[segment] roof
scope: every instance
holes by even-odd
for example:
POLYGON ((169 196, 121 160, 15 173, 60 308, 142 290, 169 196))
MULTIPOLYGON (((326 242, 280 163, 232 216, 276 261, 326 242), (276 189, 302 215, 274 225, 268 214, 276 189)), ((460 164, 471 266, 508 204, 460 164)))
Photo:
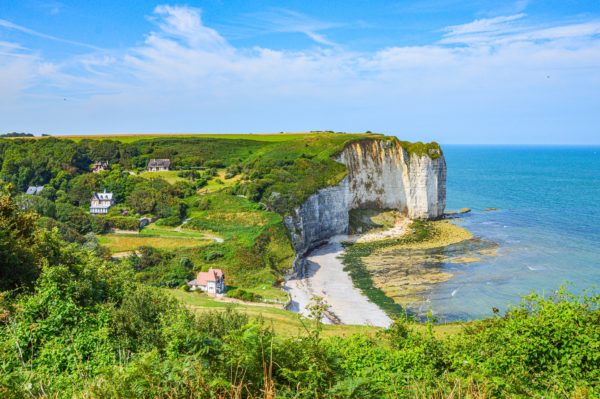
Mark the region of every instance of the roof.
POLYGON ((195 285, 207 285, 208 282, 215 282, 223 278, 224 278, 224 272, 220 269, 214 269, 210 268, 207 272, 199 272, 196 279, 191 281, 195 282, 195 285))
POLYGON ((40 193, 43 190, 44 186, 29 186, 26 192, 26 194, 32 195, 36 195, 40 193))
POLYGON ((100 192, 94 193, 93 199, 95 198, 101 201, 112 201, 113 199, 113 193, 111 192, 107 192, 105 188, 104 192, 100 192))
POLYGON ((102 160, 96 162, 92 165, 95 167, 97 166, 100 167, 108 167, 108 161, 102 160))
POLYGON ((168 168, 170 165, 170 160, 168 159, 151 159, 148 164, 148 167, 151 168, 159 167, 168 168))

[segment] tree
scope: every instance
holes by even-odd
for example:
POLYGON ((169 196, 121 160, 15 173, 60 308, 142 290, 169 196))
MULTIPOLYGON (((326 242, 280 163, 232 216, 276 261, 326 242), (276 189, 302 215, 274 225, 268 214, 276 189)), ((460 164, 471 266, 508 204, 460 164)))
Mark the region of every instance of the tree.
POLYGON ((126 201, 127 205, 134 209, 138 214, 144 214, 153 212, 154 208, 156 204, 154 197, 154 193, 144 187, 138 186, 132 192, 129 196, 126 201))
POLYGON ((15 198, 15 202, 17 206, 21 209, 25 211, 34 212, 40 215, 49 217, 54 218, 56 213, 56 209, 55 204, 51 201, 45 198, 36 195, 32 195, 20 194, 15 198))
POLYGON ((37 214, 21 211, 14 203, 9 195, 0 195, 0 290, 12 289, 24 285, 31 285, 38 276, 42 266, 56 254, 58 245, 56 237, 41 230, 37 225, 38 218, 37 214))
POLYGON ((68 193, 70 201, 75 205, 80 206, 89 203, 90 199, 95 191, 98 191, 99 187, 99 177, 95 174, 89 173, 87 174, 80 175, 70 180, 70 190, 68 193))
POLYGON ((76 230, 81 234, 85 234, 92 231, 92 222, 90 216, 83 210, 70 204, 60 203, 56 203, 56 219, 61 222, 65 223, 67 226, 76 230))

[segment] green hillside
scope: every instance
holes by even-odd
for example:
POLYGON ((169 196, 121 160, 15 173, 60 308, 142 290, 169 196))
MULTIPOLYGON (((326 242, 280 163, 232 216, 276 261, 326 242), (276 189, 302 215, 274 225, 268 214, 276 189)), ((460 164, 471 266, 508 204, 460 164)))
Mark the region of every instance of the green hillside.
MULTIPOLYGON (((288 296, 277 287, 295 257, 282 217, 318 189, 341 181, 347 170, 331 158, 350 142, 380 135, 315 134, 180 136, 175 137, 131 136, 103 140, 86 138, 2 139, 0 147, 0 398, 427 398, 556 397, 591 398, 600 395, 600 319, 598 295, 574 297, 562 291, 550 297, 528 296, 520 306, 486 320, 440 325, 431 320, 420 323, 404 315, 388 329, 359 326, 324 326, 318 321, 326 307, 316 299, 309 319, 280 308, 288 296), (222 268, 227 275, 228 297, 217 300, 181 288, 196 272, 211 267, 222 268), (105 189, 114 193, 116 204, 106 216, 88 214, 91 193, 105 189), (170 158, 172 171, 149 173, 144 168, 151 158, 170 158), (110 170, 91 174, 91 165, 98 160, 109 160, 110 170), (26 195, 22 192, 30 185, 44 185, 40 195, 26 195), (155 221, 138 229, 141 216, 155 221)), ((439 154, 437 144, 401 143, 410 152, 439 154)), ((365 291, 373 291, 368 279, 362 279, 365 291)), ((361 272, 358 262, 353 273, 361 272)))
POLYGON ((62 239, 102 249, 105 255, 116 254, 137 271, 136 276, 140 281, 159 286, 177 287, 191 279, 196 271, 218 266, 227 272, 229 285, 250 292, 261 291, 260 297, 286 301, 286 295, 274 288, 282 279, 282 273, 290 268, 294 255, 281 217, 320 188, 335 184, 345 175, 345 168, 330 158, 349 142, 374 135, 313 133, 309 134, 150 136, 117 136, 103 139, 86 137, 0 140, 0 176, 23 209, 35 211, 44 217, 39 222, 48 229, 57 228, 62 239), (105 189, 114 193, 116 204, 106 216, 89 215, 88 208, 92 193, 105 189), (151 158, 169 158, 172 170, 166 172, 147 172, 146 166, 151 158), (137 229, 138 219, 143 216, 159 219, 135 235, 111 232, 112 229, 126 230, 137 229), (110 170, 91 174, 91 165, 98 160, 109 161, 110 170), (41 196, 28 196, 21 194, 30 185, 44 185, 41 196), (187 237, 181 237, 181 229, 189 232, 187 237), (138 255, 127 257, 127 250, 138 255), (204 239, 214 236, 222 240, 204 239), (195 230, 197 237, 189 237, 195 230))
MULTIPOLYGON (((337 184, 346 174, 346 167, 332 159, 351 141, 385 137, 381 135, 322 132, 301 134, 241 135, 139 135, 102 137, 16 138, 0 140, 0 176, 23 209, 35 211, 44 217, 39 222, 48 229, 57 228, 63 240, 103 248, 105 255, 116 254, 136 270, 138 279, 152 285, 176 287, 191 279, 196 271, 218 266, 227 273, 229 284, 242 290, 236 292, 262 292, 255 299, 266 297, 285 301, 285 295, 274 288, 281 282, 283 272, 291 267, 294 255, 281 218, 321 188, 337 184), (105 189, 114 193, 116 204, 106 216, 88 215, 89 200, 94 193, 105 189), (149 172, 145 167, 152 158, 171 160, 171 171, 149 172), (156 223, 146 227, 135 236, 110 231, 136 229, 141 216, 159 219, 156 223), (168 231, 158 232, 157 225, 177 230, 197 231, 197 239, 185 238, 168 231), (91 173, 91 166, 99 160, 108 161, 110 169, 99 173, 91 173), (31 185, 46 187, 39 197, 21 194, 31 185), (203 234, 222 238, 221 242, 202 238, 203 234), (128 250, 138 256, 127 256, 128 250)), ((438 145, 401 142, 408 150, 413 151, 438 145)))

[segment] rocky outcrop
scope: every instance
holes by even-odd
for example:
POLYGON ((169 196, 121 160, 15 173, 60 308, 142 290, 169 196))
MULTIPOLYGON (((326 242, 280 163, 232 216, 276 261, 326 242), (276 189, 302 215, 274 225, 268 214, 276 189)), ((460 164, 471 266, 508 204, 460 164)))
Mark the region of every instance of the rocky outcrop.
POLYGON ((333 236, 347 233, 349 224, 349 211, 356 208, 385 209, 395 209, 405 213, 409 218, 428 219, 440 217, 444 214, 446 187, 446 165, 443 155, 435 150, 429 154, 424 155, 410 154, 397 140, 375 139, 368 139, 348 144, 336 159, 347 166, 348 175, 336 186, 323 189, 313 195, 302 205, 296 208, 294 214, 285 218, 285 223, 291 234, 293 245, 299 257, 303 256, 308 250, 326 241, 333 236))

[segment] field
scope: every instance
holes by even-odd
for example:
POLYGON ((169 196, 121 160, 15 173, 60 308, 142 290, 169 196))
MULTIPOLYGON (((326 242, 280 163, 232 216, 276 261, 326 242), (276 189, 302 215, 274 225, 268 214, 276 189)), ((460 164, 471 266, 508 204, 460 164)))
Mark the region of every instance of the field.
POLYGON ((92 139, 115 140, 124 143, 130 143, 143 140, 148 140, 158 138, 204 138, 219 139, 242 140, 249 140, 267 142, 282 142, 295 140, 304 138, 308 136, 316 136, 322 133, 299 132, 297 133, 261 133, 254 134, 250 133, 242 134, 237 133, 225 134, 180 134, 176 133, 168 134, 121 134, 99 135, 73 135, 55 136, 58 138, 63 138, 72 140, 77 142, 86 139, 92 139))
POLYGON ((122 234, 107 234, 98 237, 98 242, 102 245, 108 247, 112 253, 116 253, 135 250, 141 246, 147 246, 159 249, 166 249, 170 250, 196 247, 206 245, 212 242, 211 240, 188 237, 159 237, 146 235, 122 234))
POLYGON ((173 184, 179 181, 186 181, 187 179, 178 176, 179 171, 164 171, 154 172, 147 171, 139 173, 140 177, 148 179, 155 178, 159 178, 164 180, 171 184, 173 184))
POLYGON ((145 226, 138 235, 146 237, 188 238, 193 239, 207 239, 206 235, 201 231, 184 228, 180 227, 182 226, 176 227, 158 226, 154 223, 145 226))
POLYGON ((101 245, 106 246, 110 249, 112 253, 131 251, 141 246, 147 246, 159 249, 173 250, 205 246, 214 242, 216 238, 212 235, 208 238, 203 232, 195 230, 162 226, 158 226, 153 223, 143 228, 138 234, 118 233, 112 233, 99 236, 98 240, 101 245))
POLYGON ((240 180, 241 176, 237 175, 229 179, 225 179, 226 172, 223 168, 217 171, 217 176, 216 176, 209 180, 207 185, 199 191, 204 192, 210 192, 208 193, 219 191, 224 188, 228 187, 234 184, 240 180))

